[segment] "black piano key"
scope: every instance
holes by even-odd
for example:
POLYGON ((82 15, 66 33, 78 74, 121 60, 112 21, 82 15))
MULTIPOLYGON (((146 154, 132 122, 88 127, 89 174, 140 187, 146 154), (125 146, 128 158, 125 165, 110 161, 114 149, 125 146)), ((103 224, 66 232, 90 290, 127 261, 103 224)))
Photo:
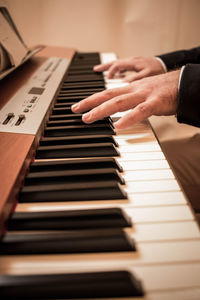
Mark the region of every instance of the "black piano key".
POLYGON ((82 118, 82 114, 75 114, 69 113, 71 114, 67 114, 51 115, 49 117, 49 121, 63 120, 76 119, 80 119, 82 118))
POLYGON ((68 119, 66 120, 73 119, 80 119, 82 118, 82 114, 65 114, 61 115, 51 115, 49 118, 50 121, 59 120, 63 120, 68 119))
MULTIPOLYGON (((79 88, 81 87, 85 89, 86 88, 94 87, 97 88, 104 88, 105 90, 105 85, 103 81, 100 81, 98 82, 79 83, 72 83, 64 82, 62 86, 62 88, 75 88, 76 90, 77 86, 79 88)), ((87 71, 89 70, 84 71, 84 70, 82 71, 74 71, 68 72, 68 75, 72 74, 76 75, 81 74, 79 75, 88 74, 96 74, 96 72, 92 71, 87 71)))
POLYGON ((83 65, 79 64, 77 65, 71 65, 68 69, 69 72, 73 71, 77 71, 88 70, 93 71, 93 69, 94 65, 83 65))
POLYGON ((31 172, 25 177, 25 181, 24 184, 27 185, 39 185, 56 183, 64 183, 83 182, 87 182, 89 181, 94 182, 105 181, 106 179, 111 180, 115 180, 122 184, 125 184, 124 180, 116 169, 112 168, 107 168, 103 169, 98 169, 76 170, 67 170, 39 172, 31 172))
MULTIPOLYGON (((75 75, 91 75, 89 74, 93 75, 94 73, 96 74, 97 72, 94 72, 94 64, 75 64, 77 65, 72 65, 69 69, 68 67, 68 71, 66 75, 70 74, 70 75, 75 73, 75 75)), ((64 81, 67 81, 67 75, 64 79, 64 81)), ((100 74, 102 74, 102 72, 98 72, 100 74)), ((102 78, 101 80, 103 80, 102 78)))
POLYGON ((90 136, 86 135, 88 136, 82 136, 76 137, 78 136, 64 137, 45 137, 41 138, 39 145, 42 146, 64 145, 82 144, 101 143, 111 143, 115 145, 117 148, 118 144, 114 138, 113 137, 113 136, 102 135, 90 136))
POLYGON ((19 255, 46 254, 80 253, 115 252, 136 251, 135 243, 126 232, 122 229, 94 229, 86 230, 77 230, 52 233, 54 232, 38 233, 8 234, 4 236, 0 243, 0 255, 19 255))
POLYGON ((86 91, 84 92, 79 92, 75 90, 74 92, 69 92, 71 93, 64 91, 60 92, 58 96, 59 98, 63 96, 74 98, 77 96, 81 97, 81 99, 85 98, 93 94, 94 93, 86 91))
POLYGON ((71 95, 73 96, 63 95, 62 96, 60 95, 59 94, 56 100, 57 103, 62 103, 64 100, 64 102, 68 101, 72 101, 70 102, 74 101, 74 103, 79 101, 87 97, 87 94, 86 96, 81 94, 82 95, 71 95))
POLYGON ((114 156, 118 156, 120 155, 116 147, 111 143, 95 143, 93 144, 82 144, 68 145, 46 146, 39 146, 36 151, 36 156, 35 154, 36 159, 41 159, 60 158, 74 158, 89 157, 93 157, 114 156))
POLYGON ((64 79, 68 82, 74 83, 83 82, 93 82, 101 80, 103 80, 103 76, 101 74, 97 73, 96 75, 89 75, 83 76, 85 75, 80 76, 82 75, 78 75, 66 76, 68 77, 64 79))
POLYGON ((69 113, 73 114, 71 109, 71 105, 68 106, 64 107, 66 108, 53 108, 52 113, 52 115, 67 114, 71 114, 69 113))
POLYGON ((87 135, 97 135, 101 134, 106 135, 113 135, 116 133, 115 132, 111 126, 107 126, 102 124, 91 124, 89 125, 82 125, 64 126, 52 127, 46 128, 44 132, 44 136, 49 137, 53 137, 58 136, 56 137, 69 136, 73 136, 78 135, 76 136, 87 135))
POLYGON ((94 57, 95 58, 87 57, 89 58, 83 57, 85 58, 75 58, 73 61, 73 66, 80 65, 86 65, 86 66, 90 65, 92 66, 96 64, 97 62, 98 64, 99 59, 94 57))
POLYGON ((76 52, 74 58, 74 59, 78 59, 91 58, 89 57, 99 59, 99 52, 76 52))
POLYGON ((95 63, 99 61, 100 58, 98 53, 90 55, 89 53, 85 55, 83 54, 81 53, 83 52, 77 52, 74 57, 72 61, 72 65, 74 65, 76 63, 83 64, 85 62, 90 63, 91 61, 91 63, 95 62, 95 63))
POLYGON ((27 300, 32 299, 36 300, 61 299, 85 299, 108 298, 141 297, 145 294, 144 293, 141 282, 131 273, 127 271, 119 270, 121 271, 117 271, 77 273, 56 274, 14 275, 0 275, 0 293, 2 298, 11 300, 16 299, 27 300))
MULTIPOLYGON (((82 120, 81 118, 69 119, 64 118, 66 119, 62 120, 51 120, 46 123, 46 126, 49 127, 61 126, 74 125, 85 125, 85 124, 82 120)), ((99 120, 93 123, 94 124, 111 124, 110 121, 103 119, 101 120, 99 120)))
POLYGON ((54 104, 54 108, 59 107, 64 107, 73 105, 73 104, 78 102, 76 101, 70 101, 72 102, 68 101, 64 101, 66 102, 58 103, 57 102, 54 104))
MULTIPOLYGON (((104 79, 101 79, 96 82, 83 82, 73 83, 65 81, 63 81, 61 88, 77 88, 81 88, 81 87, 85 89, 86 88, 105 88, 105 84, 104 79)), ((83 73, 87 73, 91 76, 99 74, 93 71, 92 72, 87 70, 83 70, 81 71, 71 71, 71 76, 83 76, 88 75, 86 74, 83 73), (77 73, 81 72, 80 73, 80 74, 77 73)), ((68 75, 70 75, 70 71, 69 70, 68 75)))
POLYGON ((99 58, 98 54, 96 55, 89 55, 89 52, 88 55, 82 55, 82 53, 80 54, 76 54, 72 63, 73 63, 73 65, 77 64, 75 63, 82 64, 86 63, 87 65, 91 63, 92 64, 99 62, 99 58))
POLYGON ((71 106, 74 104, 66 103, 67 102, 60 104, 56 105, 58 104, 56 103, 55 102, 52 113, 55 115, 59 115, 61 110, 64 112, 62 113, 70 114, 70 113, 72 114, 71 106))
POLYGON ((71 93, 76 92, 74 93, 78 92, 81 93, 85 93, 87 92, 92 94, 95 93, 103 91, 106 88, 88 88, 86 89, 85 87, 85 89, 81 87, 82 88, 78 88, 78 87, 74 89, 72 88, 68 88, 62 87, 62 88, 59 93, 60 94, 67 93, 71 93))
POLYGON ((125 191, 120 184, 116 181, 110 181, 106 180, 108 181, 94 182, 75 183, 67 184, 68 183, 62 184, 43 185, 37 186, 24 186, 21 190, 19 194, 19 203, 40 202, 48 202, 71 201, 81 201, 102 200, 123 199, 127 199, 127 195, 125 191))
MULTIPOLYGON (((47 125, 50 124, 58 124, 58 125, 62 124, 62 120, 64 125, 64 121, 65 123, 82 122, 81 124, 82 125, 86 125, 82 121, 82 114, 62 114, 60 115, 51 115, 49 118, 49 122, 48 120, 47 125)), ((106 118, 93 122, 93 124, 102 124, 109 125, 113 127, 113 121, 109 118, 106 118)))
MULTIPOLYGON (((49 121, 56 121, 61 120, 80 119, 78 120, 82 119, 82 114, 64 114, 60 115, 61 114, 57 115, 52 115, 49 117, 49 121)), ((110 117, 106 117, 102 119, 92 123, 95 124, 99 124, 97 123, 101 124, 103 123, 112 125, 113 128, 113 122, 111 118, 110 117)))
POLYGON ((88 61, 92 61, 93 63, 93 61, 98 62, 100 59, 99 53, 98 52, 94 53, 92 51, 92 55, 91 56, 89 52, 85 54, 86 53, 80 52, 76 52, 76 53, 72 62, 73 66, 75 62, 79 62, 77 63, 81 64, 85 61, 90 62, 88 61))
POLYGON ((8 222, 7 228, 12 231, 21 230, 64 230, 83 229, 106 228, 123 228, 132 226, 131 219, 126 213, 123 209, 116 207, 112 208, 95 209, 73 210, 57 211, 53 211, 25 212, 14 212, 8 222))
POLYGON ((100 57, 99 52, 76 52, 74 58, 74 60, 80 60, 80 61, 84 59, 84 60, 87 59, 95 59, 99 61, 100 59, 100 57))
POLYGON ((79 65, 83 66, 87 66, 86 67, 90 66, 94 66, 94 65, 98 64, 98 60, 94 59, 89 58, 91 59, 78 60, 80 59, 76 60, 76 58, 73 62, 73 66, 78 66, 76 65, 81 66, 79 65))
POLYGON ((92 75, 96 73, 95 71, 94 73, 92 66, 90 69, 86 69, 85 71, 85 69, 81 70, 70 70, 68 71, 68 75, 92 75))
MULTIPOLYGON (((83 122, 81 117, 75 118, 73 120, 72 116, 71 118, 65 118, 67 117, 63 118, 61 119, 63 120, 51 120, 47 121, 46 126, 49 127, 61 126, 74 125, 84 125, 84 122, 83 122)), ((103 124, 107 123, 105 121, 101 121, 100 123, 98 122, 99 123, 94 122, 97 124, 103 124)), ((64 109, 64 105, 62 105, 63 107, 64 109)), ((56 105, 55 107, 57 107, 56 105)))
POLYGON ((72 159, 68 160, 50 161, 34 161, 29 167, 31 172, 54 171, 57 170, 82 170, 94 168, 114 168, 121 172, 123 171, 122 167, 119 164, 114 158, 90 158, 88 159, 72 159))

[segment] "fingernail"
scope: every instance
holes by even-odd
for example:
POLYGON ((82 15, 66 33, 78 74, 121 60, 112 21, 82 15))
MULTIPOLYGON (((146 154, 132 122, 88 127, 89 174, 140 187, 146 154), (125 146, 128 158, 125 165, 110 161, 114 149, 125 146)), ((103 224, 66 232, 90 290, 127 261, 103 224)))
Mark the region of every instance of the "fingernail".
POLYGON ((118 128, 118 122, 116 122, 113 124, 116 129, 118 128))
POLYGON ((76 112, 79 108, 80 106, 81 105, 77 103, 77 104, 72 105, 71 107, 72 111, 76 112))
POLYGON ((89 122, 91 117, 89 113, 87 113, 82 116, 82 120, 85 122, 89 122))
POLYGON ((117 129, 121 129, 121 125, 119 124, 122 122, 118 121, 114 123, 114 127, 117 129))
POLYGON ((96 67, 95 65, 93 69, 95 70, 98 70, 100 66, 101 65, 96 65, 96 67))

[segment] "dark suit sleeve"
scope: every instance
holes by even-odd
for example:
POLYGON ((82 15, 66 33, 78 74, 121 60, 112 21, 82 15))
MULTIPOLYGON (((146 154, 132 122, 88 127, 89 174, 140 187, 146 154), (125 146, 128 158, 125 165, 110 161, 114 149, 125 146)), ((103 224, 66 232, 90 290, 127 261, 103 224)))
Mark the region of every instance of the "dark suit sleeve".
POLYGON ((183 123, 189 124, 198 127, 200 127, 200 64, 187 64, 184 69, 181 77, 179 89, 178 100, 177 118, 178 122, 183 123))
POLYGON ((189 50, 181 50, 173 52, 160 55, 156 56, 162 59, 166 66, 168 71, 182 67, 184 65, 191 63, 193 64, 200 63, 200 47, 196 47, 189 50))

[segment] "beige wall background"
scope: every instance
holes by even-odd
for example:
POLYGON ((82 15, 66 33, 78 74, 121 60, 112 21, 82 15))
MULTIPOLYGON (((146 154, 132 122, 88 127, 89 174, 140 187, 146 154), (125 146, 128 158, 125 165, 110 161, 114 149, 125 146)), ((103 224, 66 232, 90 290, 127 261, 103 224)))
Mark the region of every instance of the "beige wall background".
POLYGON ((82 51, 114 51, 119 57, 123 57, 133 55, 154 55, 182 48, 189 48, 200 44, 200 0, 93 0, 5 0, 8 6, 26 44, 30 46, 40 43, 49 45, 70 46, 74 47, 82 51))

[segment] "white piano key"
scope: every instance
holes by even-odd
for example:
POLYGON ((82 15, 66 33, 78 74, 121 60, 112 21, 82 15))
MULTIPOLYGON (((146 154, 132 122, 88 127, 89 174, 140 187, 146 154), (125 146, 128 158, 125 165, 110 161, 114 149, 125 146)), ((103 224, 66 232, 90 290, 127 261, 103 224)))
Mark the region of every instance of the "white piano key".
MULTIPOLYGON (((126 139, 130 138, 133 134, 146 133, 150 132, 148 133, 152 134, 152 130, 148 125, 144 124, 139 124, 138 126, 132 127, 129 129, 120 130, 116 131, 116 138, 121 138, 126 139)), ((155 137, 154 135, 154 138, 156 141, 155 137)))
POLYGON ((118 159, 119 163, 121 160, 125 160, 127 161, 132 160, 130 161, 137 160, 135 161, 142 160, 156 160, 165 159, 165 157, 163 153, 159 151, 153 152, 132 152, 120 151, 120 157, 118 159))
POLYGON ((123 178, 124 178, 126 182, 135 181, 151 180, 174 179, 174 175, 172 171, 169 169, 162 169, 158 170, 145 170, 129 171, 125 171, 123 174, 123 178))
POLYGON ((188 222, 179 221, 181 222, 162 223, 156 224, 158 223, 138 224, 140 223, 133 224, 133 228, 134 229, 130 230, 130 234, 134 239, 137 242, 163 241, 171 240, 198 239, 199 237, 199 230, 198 226, 195 222, 191 221, 186 221, 188 222))
POLYGON ((200 263, 198 262, 192 264, 188 263, 184 264, 164 265, 160 265, 149 267, 143 266, 145 267, 135 267, 131 270, 143 281, 144 287, 147 292, 151 292, 174 289, 175 291, 180 289, 182 290, 189 288, 193 288, 199 290, 200 286, 200 263))
POLYGON ((135 207, 140 206, 140 207, 147 206, 156 206, 169 205, 173 205, 186 204, 186 199, 183 194, 179 191, 171 192, 163 192, 149 193, 145 194, 141 193, 133 194, 129 195, 130 203, 131 201, 131 206, 135 207))
POLYGON ((124 87, 128 85, 128 83, 120 81, 118 82, 105 82, 105 85, 106 89, 112 89, 120 87, 124 87))
MULTIPOLYGON (((121 129, 117 129, 115 130, 117 138, 124 138, 125 135, 129 136, 136 133, 149 133, 151 134, 153 139, 156 140, 155 134, 154 136, 151 126, 150 125, 150 124, 147 119, 140 122, 136 123, 131 126, 127 128, 121 129)), ((117 119, 115 114, 111 116, 111 118, 115 123, 116 119, 117 119)), ((126 115, 127 111, 123 111, 125 112, 120 112, 121 116, 126 115)))
POLYGON ((107 73, 109 72, 105 71, 104 74, 105 75, 106 75, 105 81, 107 82, 105 83, 111 84, 109 83, 113 84, 111 83, 115 84, 119 84, 120 85, 122 81, 122 78, 116 78, 108 79, 107 77, 107 73))
POLYGON ((119 145, 118 149, 119 151, 124 153, 125 152, 153 152, 151 151, 159 152, 159 150, 162 154, 160 147, 157 142, 141 143, 132 143, 132 144, 127 142, 127 140, 118 140, 116 139, 119 145))
POLYGON ((191 210, 188 206, 184 205, 179 205, 181 206, 175 206, 145 207, 140 207, 142 208, 136 207, 126 207, 126 212, 131 216, 134 221, 134 223, 146 223, 150 222, 154 223, 159 222, 165 222, 182 221, 193 220, 194 218, 193 213, 192 215, 191 210))
POLYGON ((132 145, 136 144, 139 145, 140 143, 143 144, 150 144, 159 145, 155 138, 155 137, 151 131, 146 132, 134 133, 130 136, 126 137, 122 135, 120 136, 115 135, 114 138, 119 144, 120 145, 132 145))
MULTIPOLYGON (((156 292, 148 292, 148 294, 146 294, 144 298, 142 297, 138 298, 127 298, 127 300, 169 300, 199 300, 200 298, 200 288, 197 288, 193 287, 195 288, 190 288, 174 289, 166 291, 156 292)), ((125 300, 125 298, 122 299, 125 300)))
POLYGON ((156 243, 158 242, 152 243, 137 243, 137 249, 139 253, 139 258, 133 259, 132 265, 141 264, 149 264, 173 263, 191 262, 200 261, 200 240, 186 240, 184 241, 178 241, 166 242, 156 243))
POLYGON ((126 189, 128 193, 128 194, 133 193, 145 193, 152 192, 171 191, 179 191, 180 189, 180 188, 176 180, 174 179, 167 179, 169 180, 164 180, 140 181, 135 181, 127 182, 126 185, 126 189))
POLYGON ((168 163, 167 160, 163 160, 165 159, 150 161, 152 160, 138 161, 131 160, 129 161, 120 159, 119 162, 123 169, 128 171, 133 170, 140 170, 157 169, 163 169, 170 168, 168 163))
MULTIPOLYGON (((194 288, 196 287, 192 288, 172 289, 171 289, 160 291, 150 292, 146 293, 143 297, 139 297, 117 298, 111 298, 114 300, 189 300, 199 300, 200 296, 200 288, 194 288)), ((110 300, 110 298, 104 298, 104 300, 110 300)), ((92 300, 101 300, 96 298, 92 300)), ((87 299, 85 300, 89 300, 91 299, 87 299)), ((81 299, 76 299, 79 300, 81 299)))
POLYGON ((106 63, 114 61, 117 59, 116 54, 113 52, 103 52, 105 53, 100 53, 100 57, 101 63, 106 63))

